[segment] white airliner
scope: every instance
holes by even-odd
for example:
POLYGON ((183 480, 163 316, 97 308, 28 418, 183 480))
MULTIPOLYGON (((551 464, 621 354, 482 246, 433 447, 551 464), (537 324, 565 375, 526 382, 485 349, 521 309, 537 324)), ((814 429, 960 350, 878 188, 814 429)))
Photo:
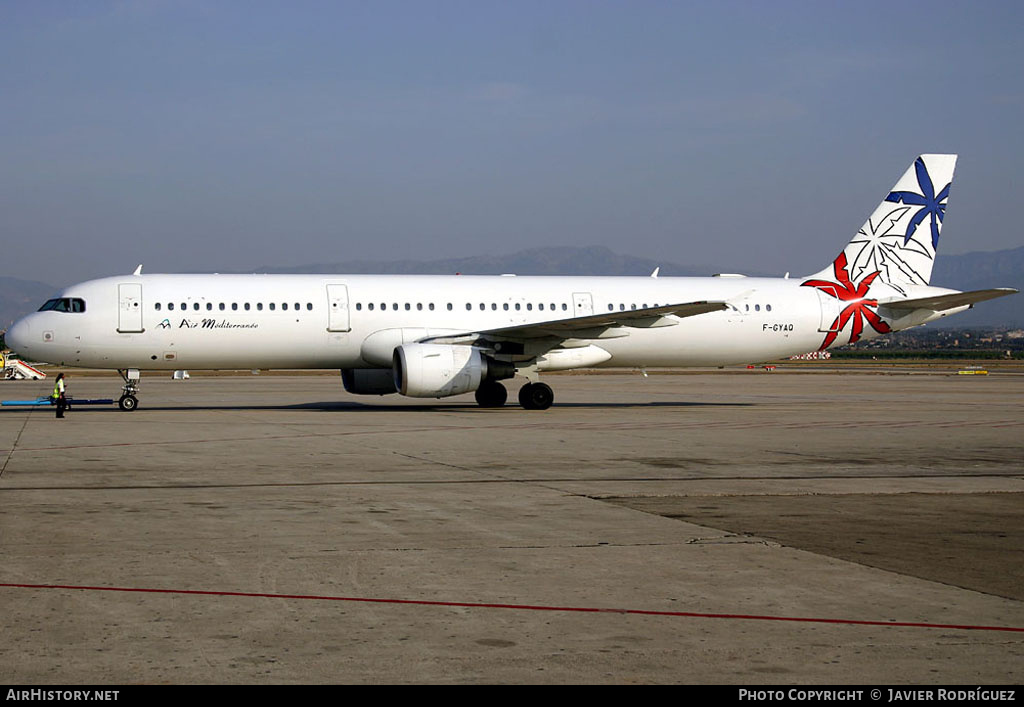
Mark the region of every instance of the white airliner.
POLYGON ((399 394, 419 398, 441 398, 474 392, 481 407, 504 406, 508 394, 501 380, 525 376, 518 400, 527 409, 547 409, 553 402, 552 388, 539 381, 539 373, 585 367, 651 367, 716 366, 770 360, 867 339, 922 324, 967 309, 974 303, 1017 292, 1008 288, 961 292, 928 285, 957 156, 924 154, 915 161, 837 258, 819 273, 804 278, 686 277, 591 277, 140 274, 74 284, 11 327, 5 340, 24 357, 62 365, 119 370, 125 382, 120 408, 135 410, 141 369, 341 369, 345 389, 354 394, 399 394))

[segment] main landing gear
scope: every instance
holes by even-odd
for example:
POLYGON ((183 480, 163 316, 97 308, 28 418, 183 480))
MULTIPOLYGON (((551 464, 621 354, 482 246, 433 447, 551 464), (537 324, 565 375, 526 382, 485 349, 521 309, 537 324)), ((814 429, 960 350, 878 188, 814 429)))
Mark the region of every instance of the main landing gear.
POLYGON ((551 387, 544 383, 538 382, 530 382, 523 386, 519 392, 519 399, 520 403, 524 409, 533 410, 543 410, 547 409, 552 405, 554 396, 551 387))
MULTIPOLYGON (((529 382, 520 389, 518 399, 523 408, 529 410, 546 410, 552 405, 554 396, 551 387, 544 383, 536 382, 529 382)), ((483 408, 497 408, 502 407, 506 404, 508 393, 505 387, 501 383, 492 380, 483 382, 475 393, 477 403, 483 408)))
POLYGON ((507 400, 508 393, 506 389, 501 383, 491 380, 483 382, 477 390, 475 396, 478 403, 481 407, 488 408, 495 408, 504 406, 507 400))
POLYGON ((117 369, 125 383, 122 395, 118 402, 119 408, 123 411, 134 411, 138 405, 137 393, 139 388, 140 374, 139 369, 129 369, 125 370, 117 369))

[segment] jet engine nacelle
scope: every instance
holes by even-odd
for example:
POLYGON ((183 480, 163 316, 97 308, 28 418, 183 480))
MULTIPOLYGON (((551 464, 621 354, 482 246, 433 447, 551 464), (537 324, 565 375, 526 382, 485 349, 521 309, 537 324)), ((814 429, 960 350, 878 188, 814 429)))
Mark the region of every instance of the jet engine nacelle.
POLYGON ((476 391, 483 381, 510 378, 516 374, 513 364, 494 360, 483 354, 479 349, 469 346, 458 346, 438 344, 405 344, 394 349, 393 359, 394 385, 401 394, 412 397, 427 398, 441 398, 476 391))
POLYGON ((397 392, 393 372, 389 369, 342 369, 341 373, 344 387, 348 393, 363 395, 380 395, 393 394, 397 392))

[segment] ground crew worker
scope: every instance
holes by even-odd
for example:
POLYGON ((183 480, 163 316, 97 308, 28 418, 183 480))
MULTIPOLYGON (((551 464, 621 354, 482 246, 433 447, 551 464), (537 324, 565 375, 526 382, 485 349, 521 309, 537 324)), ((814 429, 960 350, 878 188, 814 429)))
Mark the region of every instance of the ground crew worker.
POLYGON ((64 373, 59 373, 54 386, 53 396, 56 401, 56 418, 60 419, 64 418, 64 413, 67 408, 66 391, 66 386, 64 380, 64 373))

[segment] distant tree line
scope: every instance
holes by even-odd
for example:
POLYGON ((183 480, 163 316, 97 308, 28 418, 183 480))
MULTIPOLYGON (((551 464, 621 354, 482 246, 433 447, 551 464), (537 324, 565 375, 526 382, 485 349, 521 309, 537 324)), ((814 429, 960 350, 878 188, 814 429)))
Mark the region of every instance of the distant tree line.
POLYGON ((955 348, 957 349, 907 349, 895 350, 865 349, 840 349, 831 351, 833 359, 871 359, 875 358, 894 359, 969 359, 1000 360, 1013 359, 1017 360, 1024 359, 1024 351, 1019 350, 1011 351, 1009 357, 1006 350, 955 348))

